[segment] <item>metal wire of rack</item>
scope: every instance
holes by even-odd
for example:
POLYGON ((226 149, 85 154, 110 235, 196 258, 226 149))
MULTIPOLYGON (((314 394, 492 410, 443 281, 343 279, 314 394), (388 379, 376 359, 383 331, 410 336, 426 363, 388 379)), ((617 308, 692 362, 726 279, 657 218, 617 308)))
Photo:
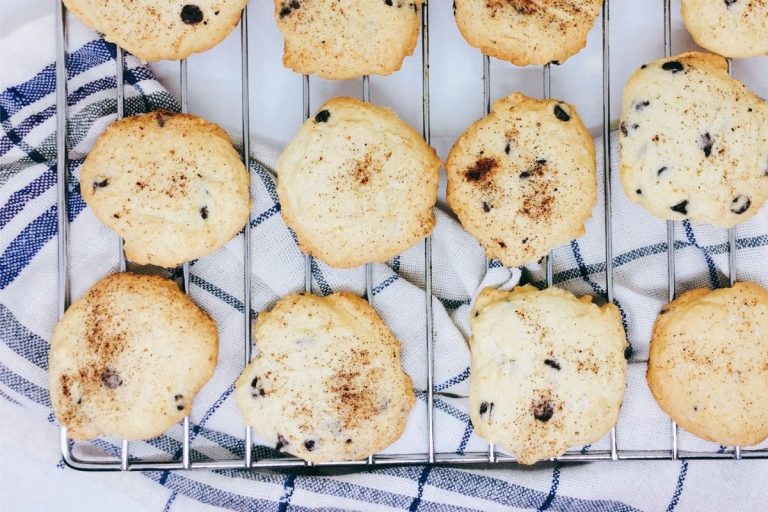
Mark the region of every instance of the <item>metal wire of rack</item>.
MULTIPOLYGON (((486 451, 458 453, 448 452, 436 453, 434 419, 434 348, 432 280, 432 236, 424 239, 425 339, 427 362, 426 418, 427 432, 424 452, 400 454, 376 454, 359 461, 340 461, 318 464, 314 466, 331 466, 357 470, 364 467, 423 464, 458 465, 469 464, 491 467, 516 462, 514 457, 497 451, 492 443, 486 451)), ((254 459, 252 428, 244 427, 245 453, 242 459, 204 460, 192 461, 190 455, 192 447, 190 420, 188 416, 183 420, 181 457, 167 461, 143 460, 131 457, 129 442, 122 439, 119 458, 114 459, 78 457, 64 427, 60 431, 60 446, 64 462, 73 469, 89 471, 129 471, 203 469, 272 469, 311 466, 307 461, 294 457, 254 459)), ((56 36, 57 46, 56 69, 57 134, 58 274, 58 313, 61 318, 70 303, 67 200, 68 182, 67 121, 66 13, 61 1, 56 1, 56 36)), ((743 450, 739 447, 715 452, 679 450, 677 425, 673 422, 670 450, 619 450, 616 427, 610 431, 610 448, 606 450, 570 451, 551 461, 574 462, 617 460, 647 460, 768 458, 768 450, 743 450)), ((604 0, 602 8, 602 62, 604 209, 606 301, 613 302, 612 189, 610 142, 610 0, 604 0)), ((241 55, 242 157, 245 166, 250 169, 250 142, 247 6, 242 14, 240 32, 241 55)), ((430 142, 429 52, 429 3, 425 2, 421 7, 422 132, 426 142, 430 142)), ((252 357, 251 314, 251 242, 249 217, 243 245, 244 364, 248 364, 252 357)), ((668 296, 671 301, 675 296, 675 222, 667 221, 668 296)), ((117 119, 124 116, 124 52, 118 48, 116 53, 117 119)), ((485 115, 491 112, 490 73, 490 57, 483 56, 483 98, 485 115)), ((181 112, 188 112, 187 61, 183 60, 179 64, 181 112)), ((664 47, 666 56, 671 56, 671 31, 670 0, 662 0, 664 9, 664 47)), ((735 251, 736 247, 735 228, 728 229, 729 264, 729 281, 732 286, 736 277, 735 251)), ((303 119, 310 118, 310 76, 303 75, 303 119)), ((313 259, 308 254, 305 258, 305 291, 312 292, 313 259)), ((544 99, 550 97, 550 64, 543 66, 542 82, 544 99)), ((372 266, 365 265, 366 299, 372 300, 372 266)), ((551 251, 546 258, 546 285, 553 284, 553 255, 551 251)), ((189 264, 182 264, 182 285, 185 292, 190 293, 189 264)), ((370 82, 367 76, 362 79, 362 99, 370 101, 370 82)), ((119 249, 119 271, 127 268, 121 239, 119 249)))

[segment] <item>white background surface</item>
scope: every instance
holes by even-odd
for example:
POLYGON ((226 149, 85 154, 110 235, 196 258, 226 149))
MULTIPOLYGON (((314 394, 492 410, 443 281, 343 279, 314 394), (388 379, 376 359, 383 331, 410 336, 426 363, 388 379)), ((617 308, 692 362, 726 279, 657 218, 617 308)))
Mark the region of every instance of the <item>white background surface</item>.
MULTIPOLYGON (((120 480, 120 475, 87 476, 56 468, 56 439, 50 440, 51 458, 44 461, 28 460, 19 448, 10 446, 0 430, 0 511, 53 510, 59 511, 108 510, 148 510, 112 487, 102 486, 97 480, 107 478, 120 480)), ((466 45, 452 21, 451 0, 433 0, 430 10, 432 142, 444 158, 451 144, 466 127, 483 113, 482 94, 482 60, 478 51, 466 45)), ((251 0, 249 8, 250 46, 250 95, 251 133, 280 147, 290 140, 302 122, 302 78, 281 66, 282 40, 272 17, 272 2, 268 0, 251 0)), ((612 0, 611 5, 611 118, 618 118, 622 86, 629 74, 642 63, 663 56, 663 0, 612 0)), ((189 59, 189 110, 220 124, 234 135, 240 135, 241 117, 240 34, 238 29, 217 48, 189 59)), ((552 96, 574 104, 593 134, 601 133, 602 109, 602 77, 601 20, 590 34, 587 48, 561 66, 552 66, 552 96)), ((371 101, 390 107, 417 128, 421 128, 421 50, 419 45, 413 57, 406 59, 402 70, 389 77, 372 77, 371 82, 371 101)), ((496 60, 491 60, 492 96, 498 98, 517 90, 534 97, 542 94, 541 67, 518 68, 496 60)), ((0 37, 29 20, 53 11, 55 0, 0 0, 0 37)), ((768 68, 765 57, 733 63, 734 74, 762 97, 768 96, 768 68)), ((313 78, 311 82, 313 112, 327 98, 341 94, 360 96, 361 81, 331 82, 313 78)), ((673 52, 677 53, 694 47, 679 18, 679 0, 673 0, 673 52)), ((159 62, 150 66, 168 88, 178 94, 178 62, 159 62)))

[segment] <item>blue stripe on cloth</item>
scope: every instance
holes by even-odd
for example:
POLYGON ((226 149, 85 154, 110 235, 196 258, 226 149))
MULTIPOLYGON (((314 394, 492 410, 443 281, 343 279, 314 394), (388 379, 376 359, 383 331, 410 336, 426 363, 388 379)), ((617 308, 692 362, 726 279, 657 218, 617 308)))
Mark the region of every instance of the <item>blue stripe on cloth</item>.
MULTIPOLYGON (((32 161, 36 163, 42 163, 47 162, 45 158, 39 151, 32 147, 24 141, 22 136, 15 131, 8 121, 2 121, 2 125, 6 136, 7 141, 5 144, 9 149, 17 145, 23 152, 27 154, 32 161)), ((0 108, 0 118, 5 116, 5 111, 1 105, 0 108)))
POLYGON ((560 473, 561 463, 557 462, 553 470, 552 481, 551 485, 550 490, 544 501, 538 509, 538 512, 542 512, 549 509, 552 505, 555 499, 560 480, 560 473))
POLYGON ((434 386, 433 391, 437 393, 445 390, 452 386, 464 381, 470 376, 470 367, 468 367, 457 375, 451 378, 440 384, 434 386))
POLYGON ((294 482, 297 476, 293 474, 289 474, 285 479, 283 485, 283 493, 279 500, 278 512, 286 512, 290 503, 291 496, 293 495, 294 489, 294 482))
POLYGON ((20 403, 10 396, 1 390, 0 391, 0 398, 2 398, 16 405, 21 405, 20 403))
POLYGON ((311 264, 311 273, 320 288, 322 295, 328 295, 334 292, 333 290, 326 280, 316 260, 313 257, 311 264))
POLYGON ((281 208, 280 204, 278 203, 254 217, 252 219, 250 225, 251 228, 255 228, 262 223, 280 212, 281 208))
POLYGON ((2 228, 9 222, 31 201, 36 198, 50 188, 56 181, 56 168, 53 166, 47 168, 38 176, 29 182, 22 188, 12 193, 4 205, 0 209, 0 228, 2 228))
POLYGON ((400 276, 396 274, 390 276, 383 281, 378 285, 372 289, 372 295, 375 296, 380 293, 393 283, 398 280, 400 276))
POLYGON ((458 448, 456 449, 456 453, 462 455, 464 454, 465 450, 473 431, 473 425, 471 421, 467 423, 463 434, 458 448))
POLYGON ((242 301, 209 282, 198 276, 190 273, 190 282, 205 291, 209 293, 234 309, 241 313, 245 310, 242 301))
POLYGON ((37 403, 49 408, 51 407, 50 396, 48 390, 37 385, 11 370, 0 362, 0 381, 8 387, 16 392, 37 403))
POLYGON ((178 493, 174 491, 172 491, 170 496, 165 505, 162 512, 170 512, 172 506, 176 499, 178 495, 178 493))
POLYGON ((420 476, 417 482, 417 494, 414 498, 409 507, 409 512, 415 512, 419 510, 419 506, 421 502, 423 495, 425 486, 432 468, 431 466, 424 467, 420 476))
POLYGON ((48 366, 48 343, 42 338, 29 330, 17 320, 9 308, 0 302, 0 332, 3 343, 15 352, 38 367, 47 370, 48 366))
POLYGON ((6 248, 0 257, 0 289, 6 288, 23 270, 42 247, 56 234, 57 226, 57 206, 53 205, 24 228, 20 233, 6 248))
POLYGON ((673 512, 678 504, 681 495, 684 487, 684 483, 686 478, 688 466, 688 461, 682 461, 675 489, 671 500, 667 508, 667 512, 673 512))
POLYGON ((685 234, 687 239, 692 245, 700 250, 703 256, 708 269, 708 273, 710 282, 710 287, 714 289, 719 288, 720 283, 716 266, 708 251, 700 246, 697 241, 690 221, 686 219, 682 222, 685 234))
MULTIPOLYGON (((9 88, 0 93, 0 122, 4 122, 24 108, 55 92, 56 82, 56 64, 51 64, 42 69, 37 75, 26 82, 9 88)), ((115 58, 114 45, 109 45, 102 39, 97 39, 87 43, 77 50, 67 55, 67 64, 68 78, 70 79, 86 71, 91 68, 109 61, 115 58)))
POLYGON ((259 178, 262 182, 274 204, 279 204, 279 197, 277 193, 277 190, 273 175, 256 160, 250 160, 252 169, 251 169, 259 178))
POLYGON ((469 305, 471 301, 468 299, 460 300, 462 299, 450 299, 446 298, 436 297, 441 302, 445 309, 452 310, 458 309, 460 307, 465 305, 469 305))

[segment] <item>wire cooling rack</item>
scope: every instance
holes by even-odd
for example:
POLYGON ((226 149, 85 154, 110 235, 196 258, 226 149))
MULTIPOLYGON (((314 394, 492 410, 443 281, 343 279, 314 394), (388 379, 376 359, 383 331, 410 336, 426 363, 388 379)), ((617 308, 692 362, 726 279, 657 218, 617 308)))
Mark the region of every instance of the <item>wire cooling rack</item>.
MULTIPOLYGON (((470 464, 492 467, 516 462, 514 457, 498 451, 492 443, 487 450, 461 453, 436 452, 434 421, 434 342, 432 298, 432 239, 428 237, 424 240, 425 340, 427 358, 426 431, 424 450, 418 453, 372 455, 365 460, 322 463, 315 466, 332 466, 354 470, 373 466, 425 464, 458 465, 470 464)), ((69 439, 65 427, 60 430, 60 447, 66 465, 78 470, 129 471, 192 469, 271 469, 310 466, 314 465, 296 457, 254 458, 252 429, 244 426, 245 454, 241 459, 191 461, 190 422, 188 417, 183 420, 180 457, 167 461, 145 460, 131 456, 129 441, 122 440, 119 459, 92 458, 74 455, 75 443, 69 439)), ((57 0, 56 15, 57 65, 56 69, 57 133, 58 265, 58 313, 61 318, 70 303, 67 201, 67 88, 65 7, 57 0)), ((610 431, 610 449, 568 452, 552 461, 571 462, 626 460, 731 459, 767 459, 768 450, 744 450, 739 446, 715 451, 684 451, 679 448, 677 424, 671 422, 669 450, 623 450, 618 446, 616 426, 610 431)), ((613 303, 612 189, 610 144, 603 144, 604 206, 606 301, 613 303)), ((240 26, 241 59, 242 157, 246 168, 250 168, 250 143, 248 28, 246 7, 242 15, 240 26)), ((604 142, 610 140, 610 0, 604 0, 602 8, 602 133, 604 142)), ((430 143, 429 53, 429 4, 425 2, 421 9, 422 130, 426 143, 430 143)), ((250 229, 244 229, 244 320, 243 324, 244 364, 248 365, 252 356, 251 322, 248 313, 251 309, 251 256, 250 229)), ((667 221, 667 249, 668 299, 675 298, 675 221, 667 221)), ((124 116, 124 52, 118 48, 116 53, 117 119, 124 116)), ((490 57, 483 56, 483 87, 484 115, 491 111, 491 74, 490 57)), ((664 13, 664 52, 667 57, 672 55, 670 0, 662 0, 664 13)), ((181 112, 188 112, 187 60, 179 61, 181 112)), ((729 281, 732 286, 736 278, 735 227, 728 230, 729 264, 729 281)), ((310 79, 304 74, 302 99, 304 119, 310 117, 310 79)), ((550 98, 550 64, 542 68, 542 96, 550 98)), ((312 291, 312 257, 307 255, 305 259, 305 291, 312 291)), ((365 285, 367 301, 372 301, 372 267, 369 263, 365 268, 365 285)), ((546 259, 546 284, 551 287, 553 280, 553 260, 551 252, 546 259)), ((182 265, 182 288, 188 294, 190 279, 188 262, 182 265)), ((362 78, 362 100, 370 101, 370 77, 362 78)), ((126 270, 122 240, 117 248, 120 272, 126 270)))

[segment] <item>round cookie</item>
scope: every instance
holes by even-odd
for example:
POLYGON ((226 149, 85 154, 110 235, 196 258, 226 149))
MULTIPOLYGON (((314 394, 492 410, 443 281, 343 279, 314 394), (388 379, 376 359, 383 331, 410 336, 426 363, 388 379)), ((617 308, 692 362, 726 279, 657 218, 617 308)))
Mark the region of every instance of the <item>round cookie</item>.
POLYGON ((149 439, 161 434, 189 414, 193 398, 213 374, 217 359, 217 331, 214 321, 179 290, 175 283, 160 277, 118 272, 102 279, 68 309, 53 332, 49 357, 49 387, 53 409, 60 423, 67 428, 68 437, 78 440, 107 436, 133 440, 149 439))
POLYGON ((586 39, 600 11, 602 0, 550 0, 545 2, 528 0, 454 0, 454 15, 459 30, 469 45, 481 49, 483 54, 508 61, 518 66, 535 64, 562 63, 586 46, 586 39))
POLYGON ((446 165, 448 179, 447 200, 466 230, 480 241, 489 258, 498 258, 505 266, 515 266, 538 260, 553 248, 585 234, 584 223, 591 215, 597 200, 595 149, 592 138, 573 107, 555 100, 538 100, 517 93, 494 102, 492 113, 472 124, 452 147, 446 165))
POLYGON ((153 0, 63 0, 66 7, 88 26, 97 31, 103 33, 106 40, 115 43, 144 61, 167 59, 174 60, 184 59, 194 53, 205 51, 222 41, 237 25, 247 0, 190 0, 164 0, 160 2, 153 0))
POLYGON ((370 305, 354 294, 343 292, 321 297, 305 293, 290 295, 280 300, 271 311, 260 313, 254 328, 254 336, 260 353, 237 379, 235 392, 236 402, 246 421, 259 437, 275 444, 277 450, 288 452, 313 463, 362 459, 382 450, 400 437, 415 399, 410 377, 403 372, 400 359, 401 345, 370 305))
POLYGON ((685 25, 698 45, 721 56, 733 58, 747 58, 768 54, 768 0, 681 0, 681 13, 685 25))
POLYGON ((370 74, 388 75, 399 70, 405 57, 412 54, 416 44, 420 23, 418 8, 424 0, 357 0, 353 2, 339 2, 335 0, 274 0, 277 25, 285 40, 283 62, 285 66, 303 74, 314 74, 327 79, 349 79, 370 74))
POLYGON ((696 289, 683 294, 662 309, 655 323, 651 340, 647 376, 648 384, 660 407, 685 430, 703 439, 725 445, 749 446, 757 444, 768 438, 768 291, 755 284, 743 282, 728 288, 714 290, 696 289))
POLYGON ((152 113, 128 117, 113 124, 101 135, 82 166, 80 181, 81 194, 98 219, 124 238, 126 256, 131 262, 169 267, 212 253, 236 235, 245 225, 250 207, 248 174, 228 136, 221 128, 196 116, 166 112, 152 113))
POLYGON ((512 452, 520 464, 531 464, 543 459, 562 455, 568 448, 598 441, 616 423, 625 391, 627 367, 624 351, 628 346, 617 307, 611 304, 597 307, 588 295, 579 299, 566 291, 552 287, 540 291, 530 284, 508 292, 487 288, 478 295, 470 317, 471 339, 470 415, 477 435, 512 452))
POLYGON ((687 219, 729 227, 744 221, 756 214, 768 197, 768 108, 762 100, 746 89, 744 85, 728 76, 725 58, 711 54, 692 52, 648 63, 634 72, 625 86, 621 122, 621 180, 626 195, 658 217, 670 220, 687 219))
POLYGON ((389 110, 350 98, 338 97, 325 103, 315 117, 307 120, 298 134, 282 153, 278 162, 278 193, 284 220, 295 232, 302 250, 337 268, 351 268, 365 263, 385 261, 399 254, 429 234, 435 223, 433 210, 437 197, 440 161, 435 152, 415 130, 389 110))

